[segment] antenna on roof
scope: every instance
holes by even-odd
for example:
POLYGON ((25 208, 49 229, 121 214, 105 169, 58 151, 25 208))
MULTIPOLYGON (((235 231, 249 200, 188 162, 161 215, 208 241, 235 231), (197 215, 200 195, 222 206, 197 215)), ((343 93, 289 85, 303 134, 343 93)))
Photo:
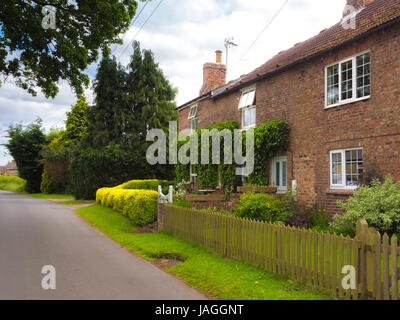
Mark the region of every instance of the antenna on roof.
POLYGON ((226 38, 224 42, 224 43, 226 50, 226 66, 228 70, 228 56, 229 48, 232 47, 237 47, 238 45, 232 41, 235 39, 232 37, 230 38, 226 38))

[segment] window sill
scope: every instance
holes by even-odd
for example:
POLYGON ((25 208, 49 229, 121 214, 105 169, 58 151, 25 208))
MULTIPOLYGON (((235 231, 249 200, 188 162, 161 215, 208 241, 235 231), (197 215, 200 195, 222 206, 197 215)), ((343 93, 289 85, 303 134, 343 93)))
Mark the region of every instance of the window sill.
POLYGON ((371 98, 371 96, 366 96, 366 97, 355 99, 350 100, 341 102, 333 105, 325 106, 324 109, 325 110, 340 106, 350 104, 361 101, 367 100, 371 98))
POLYGON ((355 189, 328 189, 326 192, 326 194, 337 195, 351 195, 357 190, 355 189))
POLYGON ((243 131, 246 131, 250 129, 255 129, 256 127, 256 125, 252 126, 244 127, 243 128, 239 130, 243 131))

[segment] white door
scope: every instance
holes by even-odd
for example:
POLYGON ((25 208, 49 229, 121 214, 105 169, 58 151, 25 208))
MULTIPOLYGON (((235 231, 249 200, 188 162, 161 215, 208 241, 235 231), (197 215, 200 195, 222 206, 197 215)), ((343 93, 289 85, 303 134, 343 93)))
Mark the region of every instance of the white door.
POLYGON ((271 178, 271 185, 278 188, 277 189, 278 193, 286 193, 287 189, 287 157, 276 157, 272 159, 271 178))

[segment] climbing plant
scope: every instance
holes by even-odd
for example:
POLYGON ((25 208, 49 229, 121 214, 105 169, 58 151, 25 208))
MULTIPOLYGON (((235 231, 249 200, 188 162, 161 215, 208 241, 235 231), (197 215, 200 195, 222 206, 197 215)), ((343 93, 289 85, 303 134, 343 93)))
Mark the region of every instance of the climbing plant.
MULTIPOLYGON (((268 185, 269 171, 267 168, 268 159, 272 158, 278 151, 287 151, 290 143, 289 133, 290 129, 287 121, 277 120, 272 120, 262 124, 254 130, 254 171, 249 177, 249 183, 255 185, 268 185)), ((223 135, 220 136, 220 150, 221 164, 212 164, 212 138, 209 136, 209 164, 201 164, 201 146, 202 136, 206 133, 199 128, 196 132, 198 139, 198 145, 199 155, 198 164, 193 164, 193 169, 197 175, 197 185, 201 188, 215 188, 219 186, 228 194, 234 191, 239 182, 236 175, 236 166, 234 159, 232 159, 232 164, 223 164, 223 160, 225 148, 232 148, 233 146, 225 146, 223 135)), ((232 138, 235 129, 238 129, 238 123, 234 121, 227 121, 218 123, 214 125, 204 128, 210 130, 216 129, 220 132, 226 129, 232 133, 232 138)), ((176 179, 178 182, 190 180, 190 165, 177 164, 175 169, 176 179)), ((242 132, 242 140, 243 152, 246 153, 246 131, 242 132)), ((178 142, 178 150, 189 141, 189 136, 186 141, 178 142)))
POLYGON ((267 169, 267 165, 268 159, 272 158, 278 151, 287 151, 290 144, 290 139, 289 135, 290 127, 286 121, 278 120, 272 120, 262 124, 256 128, 254 134, 254 171, 249 177, 249 183, 255 185, 269 185, 269 172, 267 169))

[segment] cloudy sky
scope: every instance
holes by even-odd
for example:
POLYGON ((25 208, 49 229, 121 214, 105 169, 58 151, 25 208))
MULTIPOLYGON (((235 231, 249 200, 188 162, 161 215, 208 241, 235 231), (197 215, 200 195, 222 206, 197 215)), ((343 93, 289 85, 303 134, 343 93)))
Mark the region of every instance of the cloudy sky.
MULTIPOLYGON (((206 62, 215 62, 215 50, 219 49, 224 50, 224 62, 225 58, 224 38, 233 37, 238 46, 229 50, 228 81, 251 71, 282 50, 288 49, 296 43, 308 39, 323 29, 339 22, 346 0, 290 0, 280 13, 247 54, 241 59, 243 55, 286 0, 153 0, 146 7, 127 33, 123 35, 124 45, 112 48, 112 52, 122 64, 126 65, 132 52, 130 44, 137 34, 136 40, 140 41, 143 48, 152 50, 158 63, 173 85, 178 89, 177 104, 179 105, 198 96, 202 81, 202 65, 206 62), (161 1, 161 5, 139 33, 138 31, 161 1)), ((60 83, 60 92, 54 100, 48 99, 41 95, 34 98, 11 83, 5 83, 0 89, 0 145, 6 142, 5 131, 11 123, 27 124, 40 116, 47 130, 53 127, 64 127, 65 113, 76 102, 76 98, 67 83, 60 83)), ((10 158, 4 147, 0 146, 0 165, 6 164, 10 158)), ((97 65, 93 65, 86 71, 93 80, 97 65)), ((88 90, 87 95, 90 102, 93 98, 92 91, 88 90)), ((145 5, 140 2, 138 12, 145 5)))

